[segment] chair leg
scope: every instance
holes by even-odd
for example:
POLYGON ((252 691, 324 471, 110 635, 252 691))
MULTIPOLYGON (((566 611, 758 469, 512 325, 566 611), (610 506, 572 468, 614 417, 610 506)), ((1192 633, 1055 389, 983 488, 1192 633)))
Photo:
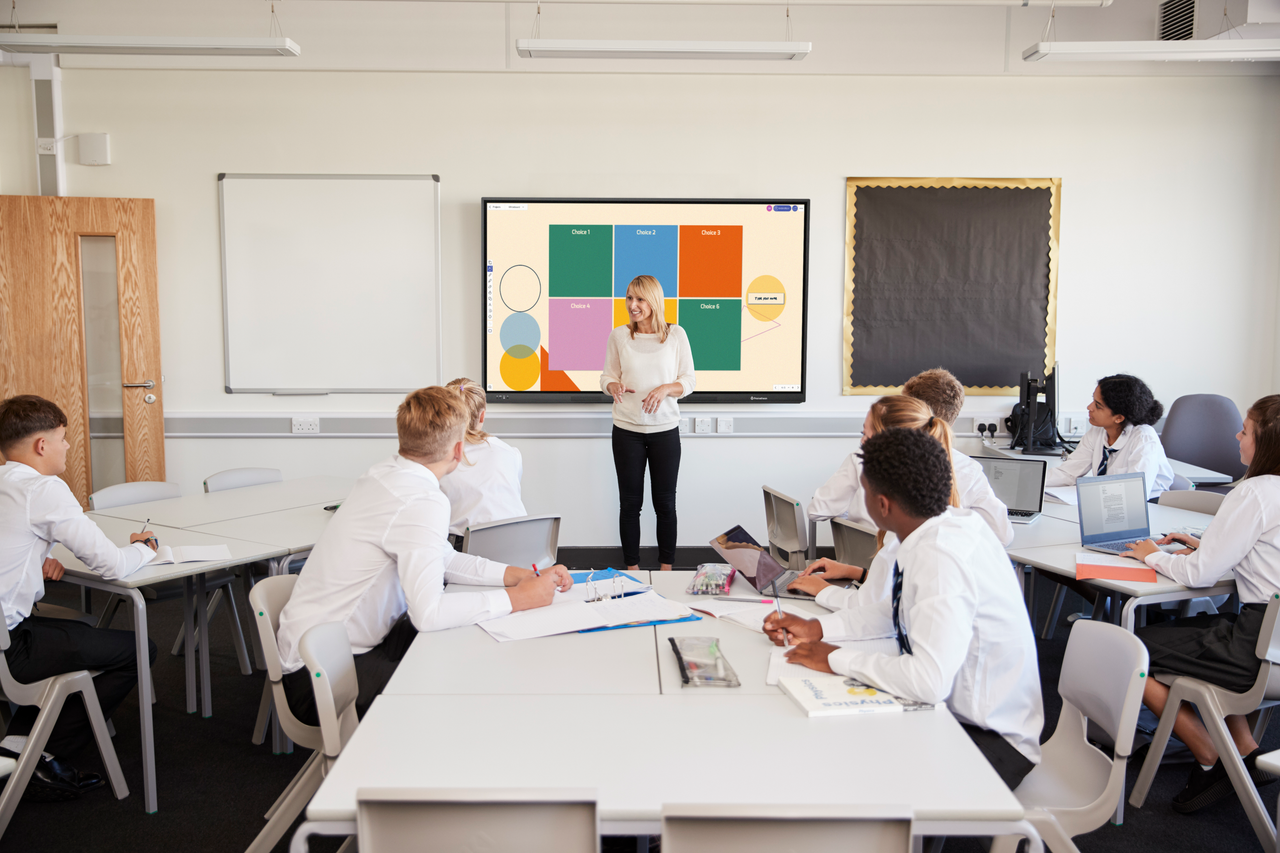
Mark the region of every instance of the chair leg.
POLYGON ((301 778, 295 777, 294 788, 284 800, 273 807, 276 811, 245 853, 269 853, 285 834, 318 789, 323 779, 323 762, 317 761, 306 765, 300 774, 301 778))
POLYGON ((1269 723, 1274 706, 1264 708, 1258 710, 1256 719, 1253 726, 1253 735, 1255 742, 1260 743, 1263 736, 1264 736, 1269 723))
POLYGON ((97 622, 96 627, 101 628, 109 628, 114 618, 119 607, 124 603, 124 599, 120 596, 114 593, 109 595, 97 622))
POLYGON ((1149 790, 1164 754, 1182 698, 1182 694, 1176 679, 1171 686, 1167 701, 1155 734, 1148 748, 1147 754, 1136 782, 1129 798, 1130 805, 1140 809, 1144 804, 1149 790))
POLYGON ((266 735, 270 728, 271 719, 274 712, 271 682, 264 677, 264 687, 253 732, 252 743, 259 746, 265 742, 266 735))
POLYGON ((1056 587, 1047 619, 1041 632, 1041 639, 1045 640, 1049 640, 1053 639, 1057 621, 1059 619, 1065 596, 1066 587, 1060 584, 1056 587))
POLYGON ((129 793, 114 747, 108 727, 102 713, 92 678, 85 672, 76 677, 76 686, 81 694, 89 721, 97 743, 103 764, 117 799, 124 799, 129 793))
POLYGON ((288 797, 296 787, 299 781, 304 778, 305 771, 314 763, 318 763, 323 755, 322 750, 316 749, 304 764, 303 768, 293 778, 288 785, 265 815, 265 819, 270 820, 287 800, 288 797))
POLYGON ((42 707, 31 732, 27 735, 27 742, 17 760, 17 764, 0 794, 0 836, 2 836, 38 762, 66 698, 65 689, 58 687, 47 694, 46 705, 42 707))
POLYGON ((238 608, 233 591, 233 586, 229 585, 223 588, 227 605, 226 611, 230 619, 232 631, 232 637, 242 675, 248 676, 253 674, 253 670, 246 645, 238 608))
POLYGON ((1045 848, 1053 853, 1080 853, 1072 838, 1052 815, 1034 810, 1028 810, 1027 819, 1041 836, 1045 848))
POLYGON ((1273 850, 1276 846, 1276 830, 1271 818, 1250 778, 1232 738, 1226 727, 1222 710, 1216 701, 1211 697, 1199 697, 1206 700, 1200 708, 1201 717, 1260 843, 1265 850, 1273 850))
MULTIPOLYGON (((251 605, 248 600, 248 596, 253 584, 251 571, 248 566, 241 566, 242 571, 238 574, 240 603, 244 606, 245 612, 250 615, 251 629, 249 635, 253 658, 256 669, 261 671, 266 669, 266 661, 261 642, 254 625, 254 619, 251 605)), ((236 594, 233 586, 233 594, 236 594)))

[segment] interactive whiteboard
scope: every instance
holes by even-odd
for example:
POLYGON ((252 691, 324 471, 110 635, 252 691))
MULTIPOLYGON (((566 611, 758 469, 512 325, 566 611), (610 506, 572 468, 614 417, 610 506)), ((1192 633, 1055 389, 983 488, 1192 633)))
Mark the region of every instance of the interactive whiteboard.
POLYGON ((490 402, 602 402, 608 399, 598 388, 610 332, 629 321, 624 302, 629 282, 638 274, 654 275, 664 287, 666 321, 680 325, 690 341, 697 379, 696 391, 685 402, 804 402, 809 208, 807 200, 648 200, 487 198, 483 200, 484 310, 483 380, 490 402))
POLYGON ((438 176, 220 174, 218 179, 221 217, 224 318, 225 391, 229 393, 320 394, 333 393, 401 393, 441 381, 441 336, 438 176))

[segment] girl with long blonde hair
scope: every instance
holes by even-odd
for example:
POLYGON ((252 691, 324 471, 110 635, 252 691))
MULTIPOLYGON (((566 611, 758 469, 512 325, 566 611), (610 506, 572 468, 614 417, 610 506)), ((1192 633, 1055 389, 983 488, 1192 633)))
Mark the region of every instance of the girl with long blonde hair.
POLYGON ((523 516, 527 514, 521 498, 522 460, 520 451, 484 430, 487 403, 485 391, 479 383, 467 378, 458 378, 447 384, 460 395, 470 414, 464 437, 463 460, 454 471, 441 481, 440 487, 451 503, 450 537, 456 547, 460 547, 463 534, 469 525, 523 516))

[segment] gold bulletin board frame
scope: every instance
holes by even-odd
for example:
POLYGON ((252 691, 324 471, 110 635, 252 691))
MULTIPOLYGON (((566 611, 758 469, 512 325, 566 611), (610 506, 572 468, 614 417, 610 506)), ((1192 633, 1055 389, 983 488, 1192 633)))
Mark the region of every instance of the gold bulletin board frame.
MULTIPOLYGON (((1050 190, 1048 289, 1048 301, 1045 332, 1045 375, 1052 371, 1056 358, 1056 311, 1060 213, 1061 178, 998 179, 972 178, 850 178, 846 181, 847 196, 843 325, 843 366, 842 395, 869 395, 880 396, 899 393, 902 386, 853 386, 851 380, 853 348, 853 318, 856 278, 855 256, 857 231, 856 196, 858 188, 982 188, 997 189, 1046 188, 1050 190)), ((971 396, 1017 396, 1017 386, 966 386, 965 393, 971 396)))

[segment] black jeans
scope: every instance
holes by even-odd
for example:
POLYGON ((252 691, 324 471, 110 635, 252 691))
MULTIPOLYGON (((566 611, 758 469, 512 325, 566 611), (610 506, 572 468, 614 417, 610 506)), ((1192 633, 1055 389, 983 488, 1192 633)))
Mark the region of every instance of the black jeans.
MULTIPOLYGON (((406 615, 396 622, 380 644, 367 652, 354 656, 358 690, 356 708, 358 717, 362 719, 376 697, 381 694, 418 632, 406 615)), ((283 676, 282 681, 289 707, 297 720, 305 725, 318 726, 319 721, 312 684, 313 677, 305 666, 283 676)))
MULTIPOLYGON (((10 630, 11 644, 5 655, 11 673, 18 682, 28 683, 79 670, 97 670, 101 673, 94 678, 95 691, 105 719, 110 719, 123 700, 137 684, 136 639, 132 631, 93 628, 77 621, 41 617, 32 615, 10 630)), ((80 693, 68 698, 43 750, 57 757, 73 755, 94 742, 93 735, 80 693)), ((36 706, 22 706, 14 714, 6 735, 29 736, 39 712, 36 706)), ((149 641, 149 665, 154 663, 158 651, 155 643, 149 641)))
POLYGON ((657 535, 660 564, 674 563, 677 537, 676 492, 681 450, 678 426, 660 433, 640 433, 622 429, 615 425, 612 432, 612 444, 620 498, 619 529, 625 565, 637 566, 639 562, 640 540, 640 512, 643 506, 643 490, 646 462, 649 467, 653 503, 657 519, 657 535))

